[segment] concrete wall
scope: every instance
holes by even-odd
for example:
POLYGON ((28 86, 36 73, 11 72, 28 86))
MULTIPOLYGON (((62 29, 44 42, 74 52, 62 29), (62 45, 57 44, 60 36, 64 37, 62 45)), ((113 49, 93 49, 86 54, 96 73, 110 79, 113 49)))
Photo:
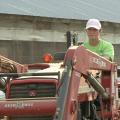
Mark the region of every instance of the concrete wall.
POLYGON ((1 40, 0 43, 0 54, 7 57, 20 63, 29 63, 38 62, 36 63, 42 62, 42 56, 46 53, 51 53, 53 56, 55 53, 56 52, 64 51, 66 50, 66 46, 65 43, 59 42, 59 43, 54 42, 53 44, 53 42, 49 42, 49 45, 48 42, 39 42, 35 41, 37 42, 31 41, 14 41, 16 40, 9 41, 1 40))
MULTIPOLYGON (((66 49, 66 37, 65 35, 67 30, 77 32, 79 36, 79 41, 81 42, 88 39, 85 33, 85 25, 86 21, 71 20, 59 19, 46 18, 34 17, 26 16, 6 15, 2 15, 1 13, 0 18, 0 53, 3 55, 8 57, 21 63, 23 63, 42 62, 41 57, 44 53, 48 52, 52 53, 52 54, 56 52, 65 51, 66 49)), ((102 37, 103 38, 110 42, 114 44, 115 48, 115 61, 117 61, 120 65, 120 55, 118 51, 119 51, 120 45, 120 24, 117 24, 102 22, 103 28, 101 35, 102 37)))

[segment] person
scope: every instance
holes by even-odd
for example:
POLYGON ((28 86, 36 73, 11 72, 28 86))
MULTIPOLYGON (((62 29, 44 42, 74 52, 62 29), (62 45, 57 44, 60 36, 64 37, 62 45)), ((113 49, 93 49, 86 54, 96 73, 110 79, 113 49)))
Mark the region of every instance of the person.
POLYGON ((108 59, 112 61, 114 60, 114 48, 112 44, 111 43, 100 38, 101 28, 101 24, 99 20, 97 19, 90 19, 87 21, 86 28, 86 32, 88 37, 88 41, 85 41, 83 44, 84 47, 92 51, 93 52, 94 52, 102 56, 103 56, 108 59))
MULTIPOLYGON (((87 21, 86 28, 86 32, 88 37, 88 41, 83 42, 82 46, 83 45, 86 49, 90 49, 89 50, 98 54, 101 56, 102 56, 112 61, 114 60, 114 48, 112 44, 111 43, 104 40, 100 38, 101 29, 102 27, 100 21, 97 19, 90 19, 87 21)), ((99 107, 100 107, 99 96, 99 94, 96 99, 97 100, 87 102, 87 101, 82 103, 81 105, 80 103, 80 106, 81 112, 83 116, 87 116, 86 113, 86 112, 89 106, 91 113, 89 117, 93 120, 100 120, 100 119, 97 114, 97 112, 96 112, 99 107)))

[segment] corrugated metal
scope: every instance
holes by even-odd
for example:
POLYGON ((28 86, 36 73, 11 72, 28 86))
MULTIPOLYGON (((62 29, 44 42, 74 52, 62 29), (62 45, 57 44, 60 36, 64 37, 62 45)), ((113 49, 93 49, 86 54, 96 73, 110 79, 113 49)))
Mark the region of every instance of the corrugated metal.
POLYGON ((97 18, 101 20, 102 21, 108 21, 113 22, 120 23, 120 0, 0 0, 0 13, 14 14, 23 15, 37 16, 46 17, 63 18, 72 19, 85 20, 91 18, 97 18))

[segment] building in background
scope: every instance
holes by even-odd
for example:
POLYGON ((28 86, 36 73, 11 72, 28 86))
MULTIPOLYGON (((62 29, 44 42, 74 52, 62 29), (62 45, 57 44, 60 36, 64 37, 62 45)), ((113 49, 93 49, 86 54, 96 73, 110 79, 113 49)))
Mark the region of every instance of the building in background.
POLYGON ((45 1, 39 0, 18 0, 20 1, 12 0, 13 1, 5 0, 0 0, 0 54, 1 54, 9 58, 21 63, 25 63, 42 62, 42 55, 47 52, 54 54, 55 52, 66 51, 66 31, 74 31, 78 33, 79 39, 79 43, 87 39, 85 32, 85 24, 87 19, 92 18, 97 18, 102 21, 103 30, 102 33, 102 38, 103 38, 109 41, 114 45, 115 49, 115 60, 120 66, 120 56, 119 52, 120 48, 120 9, 119 7, 120 1, 116 0, 112 1, 112 0, 101 1, 95 0, 90 1, 88 0, 82 1, 84 0, 69 0, 63 1, 65 0, 58 1, 54 0, 50 1, 50 0, 45 1))

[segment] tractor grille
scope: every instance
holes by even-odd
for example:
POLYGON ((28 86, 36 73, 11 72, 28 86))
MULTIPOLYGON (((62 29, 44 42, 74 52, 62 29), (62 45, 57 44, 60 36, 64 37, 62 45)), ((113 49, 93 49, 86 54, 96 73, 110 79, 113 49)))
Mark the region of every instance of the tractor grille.
POLYGON ((44 116, 43 117, 39 116, 41 117, 37 116, 38 117, 32 116, 34 117, 30 116, 32 117, 10 117, 10 120, 53 120, 53 117, 51 116, 44 116))
MULTIPOLYGON (((56 85, 52 83, 46 83, 48 84, 44 83, 29 83, 25 84, 15 84, 11 85, 10 92, 10 98, 28 98, 43 97, 55 97, 56 95, 56 85)), ((46 118, 45 120, 47 120, 46 118)))

